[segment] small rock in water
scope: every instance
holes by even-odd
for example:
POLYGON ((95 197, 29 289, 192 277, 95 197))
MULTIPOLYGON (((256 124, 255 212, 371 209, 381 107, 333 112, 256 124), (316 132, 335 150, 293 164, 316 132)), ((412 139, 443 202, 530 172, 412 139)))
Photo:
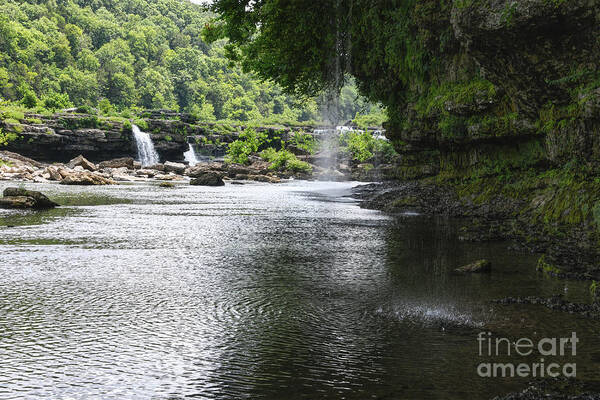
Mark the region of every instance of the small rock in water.
POLYGON ((162 188, 174 188, 175 186, 176 185, 170 182, 168 182, 164 181, 166 182, 161 182, 158 186, 162 188))
POLYGON ((455 272, 464 273, 484 273, 491 272, 492 265, 490 261, 482 259, 456 269, 455 268, 455 272))
POLYGON ((36 191, 32 191, 20 188, 9 187, 4 190, 3 194, 4 198, 0 198, 0 208, 10 208, 25 209, 29 208, 36 209, 47 209, 56 207, 58 204, 48 199, 48 197, 41 193, 36 191))
POLYGON ((190 181, 190 185, 209 186, 224 186, 225 184, 223 180, 219 174, 212 172, 207 172, 195 178, 190 181))

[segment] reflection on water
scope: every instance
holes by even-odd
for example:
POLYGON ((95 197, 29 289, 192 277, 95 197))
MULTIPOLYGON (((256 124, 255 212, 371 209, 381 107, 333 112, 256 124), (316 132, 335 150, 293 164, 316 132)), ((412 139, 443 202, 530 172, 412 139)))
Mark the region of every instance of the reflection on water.
MULTIPOLYGON (((178 185, 174 190, 162 190, 148 184, 113 187, 78 188, 55 185, 31 185, 67 206, 44 213, 6 212, 0 213, 0 398, 160 399, 199 398, 305 399, 326 398, 443 399, 485 398, 519 388, 521 381, 477 379, 477 332, 486 328, 511 337, 561 334, 576 329, 583 349, 599 349, 598 323, 533 307, 502 307, 486 301, 508 295, 553 294, 565 291, 574 300, 586 298, 584 284, 547 279, 535 273, 533 256, 508 252, 505 244, 464 243, 456 241, 454 221, 412 215, 392 217, 360 208, 347 196, 351 183, 292 183, 280 185, 254 184, 209 188, 178 185), (478 258, 489 258, 495 265, 491 275, 463 276, 451 274, 452 269, 478 258)), ((590 350, 577 358, 579 376, 595 376, 599 358, 590 350)))

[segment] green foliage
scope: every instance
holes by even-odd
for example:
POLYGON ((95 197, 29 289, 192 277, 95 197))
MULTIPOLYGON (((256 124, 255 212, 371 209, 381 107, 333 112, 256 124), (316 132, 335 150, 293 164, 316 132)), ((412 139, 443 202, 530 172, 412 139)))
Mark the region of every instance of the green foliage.
POLYGON ((296 147, 305 151, 310 154, 314 154, 317 148, 318 144, 313 135, 306 133, 296 131, 291 138, 290 143, 296 147))
POLYGON ((0 119, 5 121, 10 120, 16 121, 17 123, 25 118, 24 113, 24 109, 20 107, 16 106, 12 106, 8 105, 3 107, 0 111, 0 119))
POLYGON ((340 135, 340 141, 341 151, 349 155, 354 160, 363 163, 374 159, 376 155, 380 155, 382 158, 382 162, 388 160, 396 154, 394 149, 391 143, 385 140, 377 139, 370 133, 366 131, 348 131, 340 135))
POLYGON ((554 265, 548 262, 545 255, 542 255, 538 260, 538 262, 536 268, 539 271, 552 276, 558 276, 562 274, 563 272, 561 269, 554 265))
POLYGON ((471 105, 479 101, 484 104, 493 100, 496 95, 496 88, 491 82, 481 79, 475 79, 466 82, 456 83, 451 83, 447 82, 437 86, 430 86, 427 95, 420 98, 418 103, 415 106, 416 111, 422 116, 426 116, 435 113, 441 113, 445 111, 445 105, 449 102, 461 105, 471 105))
POLYGON ((305 173, 312 173, 312 168, 309 163, 299 160, 294 154, 287 150, 283 149, 278 151, 271 147, 262 151, 260 155, 263 159, 271 163, 270 170, 287 171, 305 173))
POLYGON ((365 114, 357 113, 352 121, 359 129, 365 130, 370 127, 382 127, 384 122, 387 118, 384 111, 380 109, 374 109, 369 113, 365 114))
POLYGON ((100 121, 96 115, 87 115, 89 116, 84 116, 77 118, 60 118, 59 121, 62 126, 68 129, 96 128, 100 126, 100 121))
POLYGON ((3 147, 7 145, 11 142, 18 139, 18 133, 10 131, 6 132, 1 129, 0 130, 0 147, 3 147))
POLYGON ((211 7, 219 17, 205 28, 205 35, 213 39, 227 37, 231 44, 226 53, 231 61, 257 73, 261 78, 273 80, 282 86, 287 92, 310 96, 325 90, 335 91, 340 90, 350 73, 355 79, 360 93, 369 99, 387 107, 391 126, 400 126, 406 106, 427 91, 430 82, 441 82, 443 53, 457 48, 450 22, 452 2, 444 0, 388 0, 376 2, 368 0, 342 0, 331 2, 265 0, 261 2, 214 0, 211 7))
POLYGON ((201 32, 212 15, 201 6, 186 0, 140 0, 124 2, 71 0, 48 4, 32 0, 7 0, 0 3, 0 98, 21 103, 30 109, 40 105, 51 111, 85 105, 99 108, 104 115, 113 116, 122 110, 133 108, 166 108, 192 113, 202 121, 226 120, 256 121, 283 116, 293 122, 311 120, 319 115, 315 101, 298 99, 284 94, 274 83, 262 81, 238 67, 231 69, 225 55, 231 51, 222 40, 210 46, 203 40, 201 32))
POLYGON ((147 131, 148 129, 148 124, 146 120, 139 118, 137 118, 133 120, 132 124, 137 125, 140 130, 143 131, 147 131))
POLYGON ((600 299, 600 282, 594 281, 592 281, 592 282, 589 289, 593 300, 595 301, 599 301, 600 299))
POLYGON ((104 98, 98 104, 98 106, 101 112, 106 115, 110 115, 114 113, 115 109, 108 99, 104 98))
POLYGON ((74 106, 70 101, 67 93, 52 93, 47 95, 42 98, 42 103, 43 107, 49 110, 56 111, 61 109, 70 108, 74 106))
POLYGON ((301 173, 305 173, 310 174, 312 173, 312 166, 308 163, 304 161, 298 160, 295 156, 292 158, 287 160, 287 163, 285 168, 289 171, 301 173))
POLYGON ((339 12, 346 4, 338 1, 339 9, 330 2, 295 1, 284 4, 276 0, 256 2, 251 5, 249 1, 234 2, 229 0, 217 0, 212 3, 212 9, 221 15, 219 20, 207 25, 204 30, 204 38, 214 40, 227 36, 231 44, 226 47, 226 54, 231 61, 241 63, 245 69, 255 71, 263 80, 272 79, 289 92, 311 95, 317 95, 327 87, 342 88, 347 65, 344 55, 350 53, 345 48, 346 42, 338 41, 335 28, 345 23, 343 16, 339 12))
POLYGON ((245 132, 241 133, 239 139, 229 144, 226 156, 226 161, 230 163, 248 164, 249 160, 249 156, 258 152, 259 148, 267 142, 267 134, 260 132, 260 133, 250 127, 245 132))
POLYGON ((34 91, 30 89, 26 89, 24 93, 23 97, 21 101, 24 106, 30 109, 35 108, 38 104, 39 100, 36 95, 34 91))

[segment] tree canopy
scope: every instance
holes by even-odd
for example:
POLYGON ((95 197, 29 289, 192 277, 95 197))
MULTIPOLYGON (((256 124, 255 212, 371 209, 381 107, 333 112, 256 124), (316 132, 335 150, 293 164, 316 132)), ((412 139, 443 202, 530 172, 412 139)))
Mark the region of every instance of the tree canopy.
MULTIPOLYGON (((134 108, 154 109, 165 108, 194 113, 206 120, 262 121, 266 120, 297 121, 321 120, 323 99, 314 97, 318 90, 306 90, 312 95, 301 97, 285 93, 279 84, 288 85, 280 80, 273 80, 259 69, 259 57, 253 57, 255 67, 244 70, 231 62, 235 55, 233 41, 220 40, 210 31, 214 14, 200 5, 184 0, 26 0, 5 0, 0 3, 0 99, 19 102, 30 109, 39 106, 50 108, 88 105, 116 111, 134 108)), ((367 111, 372 107, 358 96, 355 86, 349 84, 342 99, 343 118, 353 118, 358 111, 367 111)), ((270 54, 270 75, 279 70, 293 72, 280 60, 289 57, 305 58, 301 41, 297 47, 270 54)), ((255 26, 244 20, 246 27, 238 26, 238 37, 247 39, 255 26)), ((316 69, 309 66, 292 81, 309 81, 316 69)), ((282 9, 288 16, 278 15, 277 19, 294 18, 292 10, 282 9)), ((306 19, 322 17, 318 6, 306 19)), ((259 45, 264 49, 276 47, 271 41, 259 45)), ((319 56, 315 53, 311 56, 315 62, 319 56)))
POLYGON ((260 77, 279 83, 289 94, 310 95, 328 90, 340 90, 349 75, 355 77, 360 92, 371 100, 386 105, 391 118, 398 117, 401 110, 416 92, 423 92, 436 73, 439 52, 452 41, 453 36, 448 33, 450 0, 341 0, 316 2, 311 0, 215 0, 210 8, 219 16, 204 29, 209 38, 229 37, 230 43, 226 53, 230 59, 242 65, 245 71, 255 71, 260 77))

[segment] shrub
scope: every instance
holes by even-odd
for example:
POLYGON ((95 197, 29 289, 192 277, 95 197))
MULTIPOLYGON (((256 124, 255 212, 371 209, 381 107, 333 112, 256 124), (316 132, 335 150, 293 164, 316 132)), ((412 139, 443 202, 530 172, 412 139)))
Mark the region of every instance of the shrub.
POLYGON ((73 105, 70 101, 67 93, 58 94, 60 93, 51 93, 43 98, 42 104, 46 109, 55 111, 61 109, 73 107, 73 105))
POLYGON ((16 107, 12 106, 6 108, 1 111, 0 112, 0 119, 5 120, 3 121, 9 122, 9 120, 13 123, 18 123, 25 118, 24 113, 21 107, 16 107))
POLYGON ((115 109, 108 99, 104 98, 98 103, 98 107, 102 113, 102 114, 107 115, 109 115, 115 112, 115 109))
POLYGON ((0 129, 0 147, 3 147, 7 145, 18 138, 18 134, 15 132, 4 132, 4 131, 0 129))
POLYGON ((382 157, 382 161, 388 160, 396 154, 392 144, 385 140, 375 138, 368 131, 350 131, 340 135, 340 139, 341 151, 349 155, 354 160, 362 163, 374 159, 376 154, 382 157))
POLYGON ((249 161, 249 156, 257 152, 260 147, 267 141, 267 134, 256 132, 253 128, 248 128, 246 131, 240 134, 240 138, 229 144, 226 157, 226 162, 231 163, 247 164, 249 161))
POLYGON ((342 147, 342 152, 349 154, 354 161, 365 162, 373 158, 373 153, 375 146, 375 140, 369 132, 365 131, 361 132, 353 131, 344 133, 340 137, 340 143, 342 147))
POLYGON ((30 89, 29 89, 27 90, 26 90, 21 101, 24 106, 30 109, 31 109, 35 108, 38 104, 39 100, 34 91, 30 89))
POLYGON ((260 153, 261 157, 265 160, 271 162, 270 169, 274 170, 285 171, 312 173, 312 168, 309 163, 297 159, 297 158, 294 154, 287 150, 282 150, 278 151, 273 148, 267 148, 260 153))
POLYGON ((288 160, 286 169, 295 172, 312 173, 312 167, 309 163, 299 160, 294 156, 294 157, 288 160))
POLYGON ((124 123, 123 124, 122 131, 125 132, 130 132, 132 129, 132 125, 131 121, 127 120, 126 120, 122 122, 124 123))
POLYGON ((290 141, 294 146, 307 152, 313 155, 316 150, 317 146, 317 142, 314 137, 310 134, 301 132, 294 132, 294 133, 290 141))
POLYGON ((141 129, 139 130, 146 131, 148 128, 148 123, 143 119, 135 119, 133 122, 134 125, 136 125, 141 129))

